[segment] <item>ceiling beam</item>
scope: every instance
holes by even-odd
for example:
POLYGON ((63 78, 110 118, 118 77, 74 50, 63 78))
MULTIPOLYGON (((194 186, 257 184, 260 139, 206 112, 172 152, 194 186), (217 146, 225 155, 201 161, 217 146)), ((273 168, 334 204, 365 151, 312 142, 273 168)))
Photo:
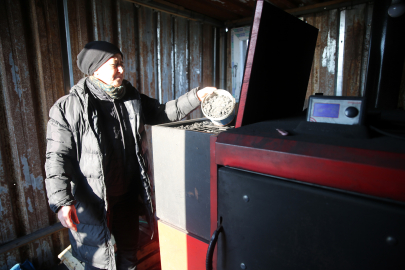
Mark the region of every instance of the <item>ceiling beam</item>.
POLYGON ((247 18, 237 19, 239 20, 226 21, 225 24, 226 27, 230 28, 242 26, 251 25, 253 21, 253 17, 245 17, 247 18))
POLYGON ((356 5, 369 2, 374 2, 371 0, 354 0, 350 1, 346 0, 332 0, 334 1, 330 1, 302 7, 291 9, 286 9, 285 11, 293 15, 298 16, 304 15, 306 14, 322 12, 322 11, 335 9, 347 7, 356 5))
POLYGON ((295 8, 297 5, 288 0, 263 0, 273 5, 282 9, 293 8, 295 8))
MULTIPOLYGON (((307 6, 291 9, 286 9, 285 11, 295 16, 301 16, 306 14, 317 13, 327 10, 329 10, 341 8, 348 7, 369 2, 374 2, 369 0, 354 0, 350 1, 346 0, 335 0, 327 2, 307 6)), ((227 28, 249 25, 252 23, 253 17, 248 17, 240 19, 231 21, 224 22, 227 28)))
POLYGON ((132 3, 137 5, 142 6, 159 11, 163 12, 191 20, 209 24, 219 27, 224 27, 225 25, 223 22, 196 12, 191 11, 175 5, 168 3, 166 5, 165 1, 159 0, 160 1, 144 0, 125 0, 132 3))

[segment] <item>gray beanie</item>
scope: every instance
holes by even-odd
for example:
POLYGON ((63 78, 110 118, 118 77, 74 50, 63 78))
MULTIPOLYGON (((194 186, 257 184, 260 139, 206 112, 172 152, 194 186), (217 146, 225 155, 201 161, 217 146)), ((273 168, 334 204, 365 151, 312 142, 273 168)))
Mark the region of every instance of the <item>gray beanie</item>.
POLYGON ((82 72, 88 75, 92 75, 96 70, 112 57, 119 52, 123 58, 122 52, 114 44, 104 41, 93 41, 86 44, 82 50, 77 56, 77 65, 82 72))

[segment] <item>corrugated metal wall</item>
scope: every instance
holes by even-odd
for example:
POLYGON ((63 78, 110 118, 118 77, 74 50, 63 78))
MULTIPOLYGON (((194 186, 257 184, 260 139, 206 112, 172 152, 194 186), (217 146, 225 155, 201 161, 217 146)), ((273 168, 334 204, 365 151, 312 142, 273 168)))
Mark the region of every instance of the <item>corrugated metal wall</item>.
MULTIPOLYGON (((68 0, 63 7, 63 0, 3 0, 0 12, 0 177, 0 245, 48 226, 56 222, 57 218, 48 208, 44 185, 45 135, 49 109, 57 99, 67 93, 72 83, 77 81, 84 76, 76 66, 76 56, 88 41, 105 40, 117 44, 124 53, 126 78, 143 93, 165 102, 177 97, 196 86, 224 86, 228 90, 232 89, 231 78, 230 45, 230 30, 227 34, 213 26, 159 12, 121 0, 68 0), (68 22, 69 37, 59 27, 60 22, 68 22)), ((320 29, 307 96, 317 92, 334 95, 338 94, 359 96, 363 94, 368 49, 372 4, 363 4, 340 10, 333 10, 304 16, 304 20, 320 29)), ((68 243, 66 230, 4 254, 0 254, 0 270, 10 269, 14 264, 28 258, 39 268, 45 269, 56 263, 56 256, 68 243)), ((403 78, 400 103, 404 106, 405 95, 403 78)), ((197 118, 202 116, 200 110, 196 110, 190 117, 197 118)))
MULTIPOLYGON (((126 78, 142 92, 163 102, 179 97, 193 87, 214 85, 214 77, 218 69, 214 69, 217 31, 213 26, 159 12, 121 0, 73 0, 65 1, 65 10, 62 2, 53 0, 5 0, 0 11, 0 85, 1 89, 0 102, 0 220, 0 245, 48 226, 56 222, 57 218, 49 209, 44 185, 45 137, 49 109, 57 99, 66 94, 72 81, 76 82, 84 76, 76 66, 76 56, 87 42, 94 40, 105 40, 114 43, 120 47, 124 55, 126 78), (63 22, 68 22, 69 38, 59 29, 58 13, 63 22), (71 60, 70 77, 66 67, 69 59, 71 60), (65 43, 70 53, 70 59, 65 49, 65 43)), ((55 264, 59 252, 68 245, 66 230, 4 254, 0 254, 0 270, 10 269, 15 263, 30 259, 38 269, 45 269, 55 264)), ((195 118, 202 116, 200 110, 195 110, 190 117, 195 118)))
MULTIPOLYGON (((0 66, 1 72, 0 121, 1 125, 0 134, 0 216, 1 222, 0 243, 4 243, 27 234, 34 232, 55 222, 55 216, 50 212, 47 202, 44 184, 45 134, 48 110, 55 100, 64 94, 63 87, 61 52, 58 25, 56 1, 20 1, 4 0, 0 9, 0 66)), ((43 238, 23 247, 4 254, 0 254, 0 269, 10 269, 15 263, 27 258, 31 259, 37 266, 46 267, 55 263, 55 251, 61 250, 66 244, 66 233, 62 232, 55 235, 43 238)))
MULTIPOLYGON (((125 1, 105 0, 100 1, 92 0, 83 1, 75 0, 69 0, 67 10, 69 25, 73 75, 73 81, 76 82, 84 76, 76 66, 76 56, 87 42, 94 40, 105 40, 118 45, 124 54, 125 78, 129 81, 143 93, 164 102, 177 98, 191 89, 198 86, 202 87, 214 85, 214 74, 217 70, 214 66, 214 51, 217 47, 213 45, 217 31, 213 26, 160 12, 125 1)), ((197 118, 202 117, 201 110, 197 109, 187 118, 197 118)), ((151 149, 150 129, 147 127, 149 148, 151 149)), ((150 150, 148 159, 152 160, 152 154, 150 150)), ((148 164, 153 165, 153 161, 148 164)))
MULTIPOLYGON (((335 95, 362 96, 364 92, 365 79, 367 66, 373 3, 370 3, 357 5, 339 9, 330 10, 314 14, 308 14, 302 17, 303 20, 319 29, 319 31, 313 63, 307 91, 307 100, 310 95, 320 92, 326 95, 335 95)), ((228 46, 227 74, 227 89, 231 89, 232 85, 231 78, 232 72, 230 52, 231 48, 228 46)), ((228 45, 231 42, 231 31, 228 31, 228 45)), ((291 63, 291 68, 294 68, 294 63, 291 63)))
POLYGON ((304 16, 304 20, 308 23, 318 28, 319 32, 310 80, 309 81, 307 96, 320 92, 326 95, 363 96, 369 48, 372 13, 373 3, 368 3, 345 8, 338 10, 337 9, 304 16))

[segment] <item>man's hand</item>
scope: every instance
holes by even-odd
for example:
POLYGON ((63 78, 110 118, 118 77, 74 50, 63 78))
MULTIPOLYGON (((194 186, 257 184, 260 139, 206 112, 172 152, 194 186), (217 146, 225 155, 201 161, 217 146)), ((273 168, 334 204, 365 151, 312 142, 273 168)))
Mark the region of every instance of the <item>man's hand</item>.
POLYGON ((207 95, 209 95, 213 93, 213 91, 217 89, 216 87, 206 87, 202 89, 197 91, 197 96, 201 102, 207 95))
POLYGON ((59 210, 57 214, 58 214, 58 217, 64 227, 77 231, 77 227, 74 223, 78 224, 80 223, 77 216, 76 211, 76 209, 74 205, 69 205, 71 206, 62 206, 59 210))

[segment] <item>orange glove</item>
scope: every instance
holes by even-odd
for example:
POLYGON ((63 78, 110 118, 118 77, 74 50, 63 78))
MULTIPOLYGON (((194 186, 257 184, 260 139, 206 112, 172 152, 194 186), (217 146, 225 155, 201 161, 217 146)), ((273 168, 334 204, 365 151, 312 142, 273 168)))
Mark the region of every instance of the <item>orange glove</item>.
POLYGON ((76 209, 74 205, 69 205, 71 206, 62 206, 59 210, 57 214, 58 216, 58 218, 63 226, 72 230, 77 231, 77 226, 74 224, 80 224, 76 213, 76 209))

